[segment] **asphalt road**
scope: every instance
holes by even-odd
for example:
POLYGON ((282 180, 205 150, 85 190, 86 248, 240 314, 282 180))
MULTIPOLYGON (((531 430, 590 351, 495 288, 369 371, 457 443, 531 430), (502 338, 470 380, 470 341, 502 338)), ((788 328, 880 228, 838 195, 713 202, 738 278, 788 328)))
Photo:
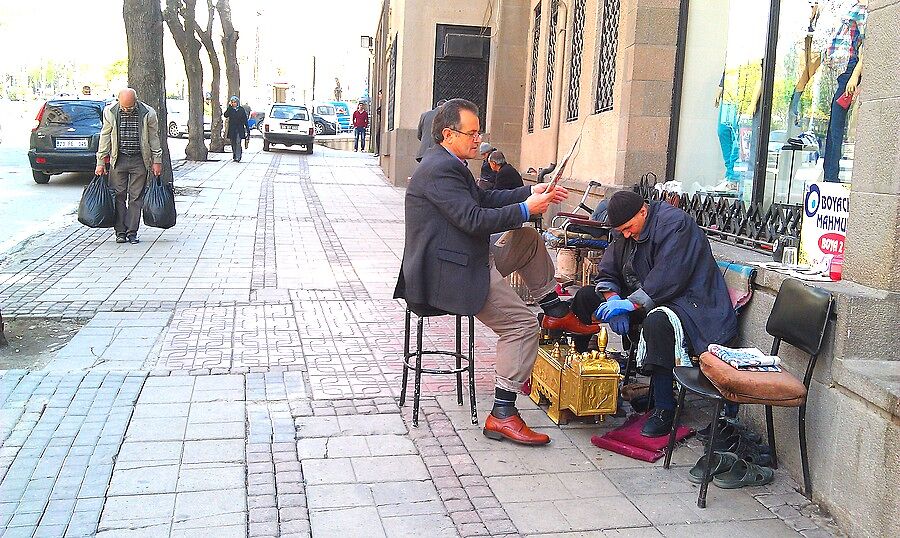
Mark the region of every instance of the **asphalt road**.
MULTIPOLYGON (((35 235, 59 228, 75 221, 77 207, 83 188, 92 179, 89 174, 68 173, 52 176, 50 184, 38 185, 33 180, 27 155, 30 131, 38 104, 6 103, 2 107, 2 141, 0 145, 0 256, 11 250, 15 250, 20 243, 35 235)), ((186 140, 170 139, 169 146, 173 160, 183 159, 186 140)))

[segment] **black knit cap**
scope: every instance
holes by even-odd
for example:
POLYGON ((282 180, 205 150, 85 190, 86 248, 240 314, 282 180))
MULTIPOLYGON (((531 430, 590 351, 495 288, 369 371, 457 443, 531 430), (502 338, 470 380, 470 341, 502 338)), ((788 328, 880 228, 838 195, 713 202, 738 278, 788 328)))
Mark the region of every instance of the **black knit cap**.
POLYGON ((607 217, 605 223, 608 226, 614 228, 626 223, 636 215, 643 206, 644 200, 638 193, 631 191, 618 191, 612 195, 609 201, 607 209, 607 217))

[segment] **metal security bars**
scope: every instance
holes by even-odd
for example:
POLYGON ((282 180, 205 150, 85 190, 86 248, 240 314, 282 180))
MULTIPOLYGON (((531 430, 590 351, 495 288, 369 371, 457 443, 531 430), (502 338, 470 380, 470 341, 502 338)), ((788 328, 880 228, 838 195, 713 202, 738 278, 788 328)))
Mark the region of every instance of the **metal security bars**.
POLYGON ((619 0, 604 0, 604 6, 601 25, 600 46, 598 53, 598 73, 595 106, 595 114, 613 109, 613 92, 615 80, 615 62, 617 50, 620 4, 619 0))
POLYGON ((571 61, 571 66, 569 72, 566 121, 573 121, 577 119, 579 114, 579 104, 580 84, 582 68, 582 57, 584 41, 585 7, 586 0, 575 0, 573 15, 573 25, 571 61))
POLYGON ((529 95, 529 101, 527 123, 527 129, 529 133, 534 132, 534 115, 536 103, 536 91, 537 75, 541 17, 541 4, 539 3, 535 8, 534 12, 533 27, 533 37, 531 55, 531 65, 529 95))
POLYGON ((762 203, 757 202, 746 205, 743 201, 732 198, 718 197, 711 194, 697 193, 692 195, 663 191, 654 188, 656 177, 651 173, 643 176, 638 184, 633 189, 648 201, 662 200, 682 209, 691 216, 710 238, 765 252, 771 252, 774 241, 783 236, 799 239, 803 213, 802 205, 772 204, 765 210, 762 203))
POLYGON ((553 86, 555 71, 555 65, 557 34, 559 4, 558 0, 551 0, 548 38, 547 57, 546 82, 543 109, 542 128, 549 128, 551 120, 552 111, 553 86))
POLYGON ((388 102, 388 109, 387 113, 388 129, 390 131, 394 130, 395 124, 396 87, 397 53, 398 43, 398 36, 396 33, 391 47, 391 54, 389 76, 388 86, 390 94, 390 99, 388 102))

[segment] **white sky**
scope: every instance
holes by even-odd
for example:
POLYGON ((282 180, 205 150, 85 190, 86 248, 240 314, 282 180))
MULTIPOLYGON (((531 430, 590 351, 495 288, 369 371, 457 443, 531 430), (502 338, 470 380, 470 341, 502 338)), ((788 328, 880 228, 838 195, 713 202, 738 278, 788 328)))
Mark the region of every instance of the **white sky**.
MULTIPOLYGON (((332 93, 335 76, 340 77, 345 99, 356 99, 363 90, 366 76, 368 51, 359 46, 361 35, 374 35, 382 0, 231 0, 235 28, 240 32, 239 53, 245 63, 242 67, 242 91, 252 92, 252 63, 256 56, 256 34, 259 27, 259 78, 264 90, 275 78, 296 84, 298 93, 310 85, 312 56, 317 57, 317 97, 332 93)), ((121 0, 0 0, 0 74, 22 65, 37 65, 50 59, 62 62, 72 61, 88 70, 104 70, 111 62, 127 57, 121 0)), ((172 89, 184 75, 179 53, 171 40, 166 39, 167 86, 172 89)), ((198 18, 204 25, 206 1, 198 0, 198 18)))

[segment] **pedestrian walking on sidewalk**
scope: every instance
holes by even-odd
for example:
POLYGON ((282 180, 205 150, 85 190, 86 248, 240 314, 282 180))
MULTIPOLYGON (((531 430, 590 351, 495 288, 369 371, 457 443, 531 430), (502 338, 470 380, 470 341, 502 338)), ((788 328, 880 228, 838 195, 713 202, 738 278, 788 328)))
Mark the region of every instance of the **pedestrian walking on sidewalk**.
POLYGON ((162 150, 159 135, 158 119, 155 109, 138 100, 134 88, 125 88, 118 93, 118 103, 105 107, 97 155, 96 175, 106 174, 105 162, 109 157, 109 174, 110 184, 115 193, 116 221, 114 226, 117 243, 139 244, 137 234, 140 222, 148 169, 156 176, 160 176, 162 171, 162 150))
POLYGON ((245 138, 249 140, 249 119, 246 110, 240 104, 238 97, 233 96, 229 99, 228 106, 223 114, 228 120, 227 136, 230 140, 232 149, 234 162, 240 162, 242 157, 242 143, 245 138))
POLYGON ((369 121, 368 113, 365 109, 365 103, 359 103, 357 110, 353 112, 352 120, 354 128, 354 151, 365 151, 366 131, 368 127, 369 121))

